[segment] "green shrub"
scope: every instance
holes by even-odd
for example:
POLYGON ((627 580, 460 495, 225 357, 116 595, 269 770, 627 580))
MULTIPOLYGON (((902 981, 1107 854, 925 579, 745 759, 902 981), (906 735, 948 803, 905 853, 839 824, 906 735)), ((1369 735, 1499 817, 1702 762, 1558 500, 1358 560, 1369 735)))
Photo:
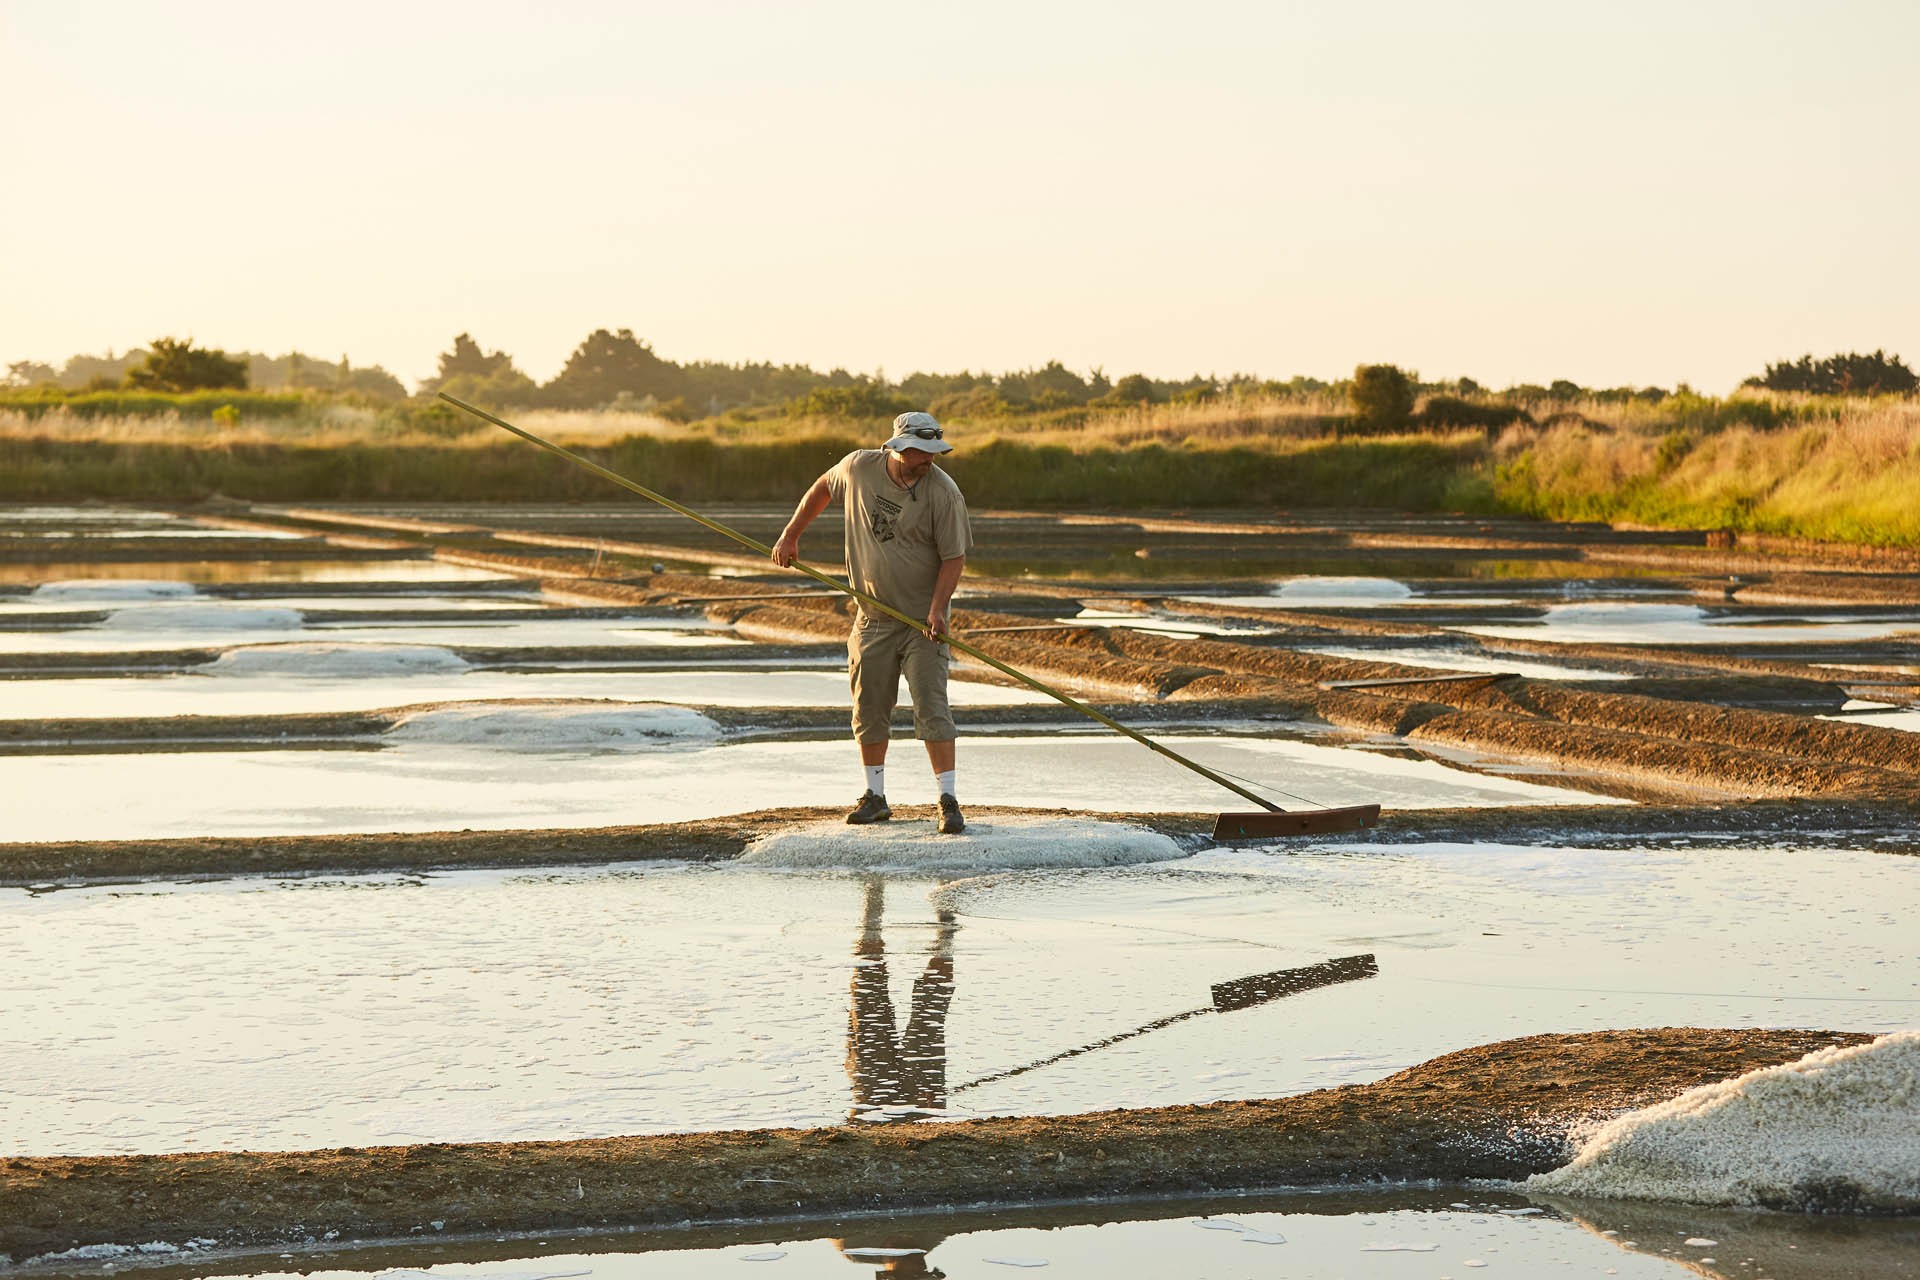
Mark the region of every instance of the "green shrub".
POLYGON ((160 338, 155 340, 145 360, 127 371, 124 385, 134 389, 163 392, 187 392, 212 389, 247 389, 249 372, 246 361, 229 357, 224 351, 195 347, 190 340, 160 338))
POLYGON ((1347 392, 1357 424, 1368 430, 1378 432, 1404 429, 1411 421, 1416 399, 1416 379, 1392 364, 1358 365, 1347 392))
POLYGON ((786 410, 793 416, 862 420, 889 419, 919 407, 900 396, 887 390, 878 383, 863 381, 851 385, 815 387, 804 396, 789 402, 786 410))
POLYGON ((230 407, 252 419, 284 420, 306 414, 316 403, 300 393, 212 391, 181 393, 140 392, 114 390, 67 393, 38 387, 25 391, 0 391, 0 410, 17 410, 34 419, 52 410, 62 410, 74 416, 86 418, 178 415, 180 419, 210 421, 217 408, 230 407))
POLYGON ((1456 396, 1431 396, 1422 407, 1418 415, 1419 426, 1430 428, 1453 429, 1464 428, 1499 429, 1516 423, 1532 421, 1525 410, 1514 405, 1472 402, 1456 396))

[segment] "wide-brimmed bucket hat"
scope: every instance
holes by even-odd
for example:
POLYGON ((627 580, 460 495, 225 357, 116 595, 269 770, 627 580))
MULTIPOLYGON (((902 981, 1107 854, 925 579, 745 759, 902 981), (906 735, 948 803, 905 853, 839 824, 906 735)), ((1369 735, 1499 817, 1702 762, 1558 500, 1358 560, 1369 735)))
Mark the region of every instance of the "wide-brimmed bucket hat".
POLYGON ((909 449, 918 449, 933 455, 952 451, 952 445, 944 440, 942 427, 930 413, 915 411, 900 414, 893 421, 894 434, 882 447, 897 453, 909 449))

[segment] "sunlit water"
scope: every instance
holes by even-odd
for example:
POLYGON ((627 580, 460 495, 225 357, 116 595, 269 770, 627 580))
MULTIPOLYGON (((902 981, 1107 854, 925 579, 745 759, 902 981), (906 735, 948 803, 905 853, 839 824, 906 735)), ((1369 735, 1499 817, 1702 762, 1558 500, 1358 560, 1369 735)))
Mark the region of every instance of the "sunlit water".
MULTIPOLYGON (((127 563, 85 560, 0 564, 0 583, 30 586, 52 580, 90 578, 102 581, 159 579, 202 584, 273 582, 298 583, 425 583, 498 582, 512 580, 497 570, 465 566, 424 558, 382 558, 340 559, 332 548, 316 549, 316 559, 142 561, 127 563)), ((86 548, 76 547, 71 549, 77 557, 86 548)))
POLYGON ((1920 632, 1920 615, 1898 620, 1860 621, 1844 617, 1749 620, 1736 614, 1714 613, 1693 605, 1611 602, 1551 606, 1541 620, 1529 623, 1456 625, 1451 629, 1482 636, 1543 640, 1568 643, 1635 644, 1707 644, 1728 645, 1873 640, 1920 632))
POLYGON ((545 618, 536 613, 524 620, 478 621, 424 621, 397 619, 390 623, 311 624, 296 610, 279 608, 270 603, 209 601, 190 604, 182 614, 177 606, 156 605, 118 610, 107 622, 81 628, 39 631, 0 631, 0 653, 93 653, 215 648, 262 643, 400 644, 529 649, 582 646, 626 646, 641 647, 746 645, 698 618, 662 619, 545 618))
MULTIPOLYGON (((193 1263, 189 1247, 172 1276, 237 1275, 252 1280, 666 1280, 748 1275, 811 1280, 928 1276, 968 1280, 1025 1273, 1078 1278, 1286 1276, 1295 1280, 1465 1280, 1469 1276, 1620 1277, 1624 1280, 1679 1280, 1691 1276, 1821 1280, 1855 1277, 1897 1280, 1920 1273, 1914 1227, 1896 1222, 1763 1221, 1705 1210, 1682 1210, 1648 1223, 1646 1214, 1536 1204, 1508 1193, 1476 1191, 1265 1195, 1194 1205, 1144 1204, 852 1218, 825 1235, 822 1228, 723 1228, 694 1232, 654 1231, 572 1241, 525 1238, 482 1246, 442 1244, 303 1257, 275 1268, 193 1263)), ((97 1270, 98 1257, 68 1265, 97 1270)))
MULTIPOLYGON (((0 757, 0 830, 15 841, 94 840, 173 836, 575 827, 688 821, 775 807, 848 804, 865 788, 858 757, 849 741, 748 741, 636 751, 515 752, 511 740, 492 748, 403 744, 379 750, 240 750, 0 757)), ((1209 812, 1251 804, 1132 742, 1102 734, 1003 734, 970 734, 960 747, 960 797, 981 803, 1107 812, 1209 812)), ((1163 735, 1157 740, 1211 768, 1254 781, 1286 805, 1289 794, 1326 806, 1368 803, 1403 808, 1594 802, 1594 796, 1510 778, 1464 772, 1433 761, 1287 740, 1163 735)), ((915 743, 903 741, 890 757, 887 791, 893 802, 930 804, 937 798, 926 758, 915 743)))
MULTIPOLYGON (((549 607, 536 598, 496 591, 464 596, 402 594, 398 593, 357 596, 268 596, 239 601, 204 599, 175 602, 171 611, 172 623, 191 622, 194 613, 203 613, 207 624, 215 628, 243 613, 262 617, 271 610, 301 613, 303 621, 327 622, 324 615, 343 612, 394 615, 393 622, 405 622, 407 614, 429 611, 482 611, 539 613, 549 607), (310 614, 321 614, 318 619, 304 617, 310 614)), ((33 629, 70 632, 84 626, 122 630, 141 621, 139 611, 152 615, 154 608, 86 598, 47 598, 32 594, 22 597, 0 598, 0 622, 15 629, 33 629), (60 622, 62 615, 102 613, 125 613, 104 621, 60 622)))
POLYGON ((1920 909, 1920 862, 1896 856, 1742 848, 1657 852, 1492 847, 1337 848, 1304 842, 1127 868, 988 874, 950 882, 706 865, 226 882, 0 893, 0 973, 7 975, 6 1045, 0 1079, 0 1153, 70 1153, 548 1138, 847 1121, 851 1114, 1038 1114, 1269 1096, 1376 1078, 1451 1050, 1534 1033, 1645 1026, 1802 1026, 1883 1032, 1920 1023, 1920 978, 1912 963, 1911 921, 1920 909), (1371 954, 1378 972, 1227 1012, 1214 1011, 1213 984, 1371 954))
POLYGON ((1500 654, 1415 646, 1397 647, 1344 647, 1336 645, 1302 644, 1295 647, 1300 651, 1353 660, 1389 663, 1468 673, 1508 673, 1529 678, 1580 681, 1612 681, 1626 678, 1616 673, 1521 658, 1511 658, 1500 654))
MULTIPOLYGON (((8 680, 0 706, 0 720, 62 718, 267 715, 368 711, 419 703, 500 699, 602 699, 667 702, 706 707, 774 707, 845 708, 849 695, 844 659, 834 656, 809 669, 585 670, 427 672, 360 677, 300 677, 294 672, 257 676, 225 676, 191 673, 139 677, 8 680)), ((950 701, 957 707, 1041 704, 1053 700, 1026 689, 955 680, 949 686, 950 701)))

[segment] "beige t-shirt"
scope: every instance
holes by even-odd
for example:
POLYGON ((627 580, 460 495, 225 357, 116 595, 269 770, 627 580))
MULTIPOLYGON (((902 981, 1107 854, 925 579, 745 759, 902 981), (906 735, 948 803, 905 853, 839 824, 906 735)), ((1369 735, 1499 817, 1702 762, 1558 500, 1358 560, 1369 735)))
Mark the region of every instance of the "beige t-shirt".
POLYGON ((845 557, 852 585, 919 621, 930 612, 940 562, 966 555, 973 546, 965 501, 955 481, 935 464, 911 490, 894 482, 886 470, 886 450, 876 449, 851 452, 826 475, 830 494, 845 506, 845 557))

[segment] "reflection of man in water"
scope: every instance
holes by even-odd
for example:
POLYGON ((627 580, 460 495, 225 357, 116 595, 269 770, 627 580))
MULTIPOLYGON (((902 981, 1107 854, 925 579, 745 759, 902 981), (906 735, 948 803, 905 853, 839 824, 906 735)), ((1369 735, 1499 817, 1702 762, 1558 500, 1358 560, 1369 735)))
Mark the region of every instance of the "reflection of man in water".
POLYGON ((852 976, 847 1062, 852 1091, 851 1121, 909 1121, 945 1112, 947 1098, 945 1022, 953 991, 953 936, 957 929, 952 912, 941 911, 924 972, 915 981, 904 1032, 898 1030, 881 933, 885 882, 875 877, 866 883, 863 930, 855 946, 856 963, 852 976))
POLYGON ((831 1241, 848 1260, 857 1264, 880 1263, 875 1273, 876 1280, 902 1280, 909 1277, 925 1277, 931 1280, 944 1280, 946 1273, 929 1263, 928 1254, 947 1237, 910 1233, 887 1233, 870 1237, 848 1237, 831 1241))

